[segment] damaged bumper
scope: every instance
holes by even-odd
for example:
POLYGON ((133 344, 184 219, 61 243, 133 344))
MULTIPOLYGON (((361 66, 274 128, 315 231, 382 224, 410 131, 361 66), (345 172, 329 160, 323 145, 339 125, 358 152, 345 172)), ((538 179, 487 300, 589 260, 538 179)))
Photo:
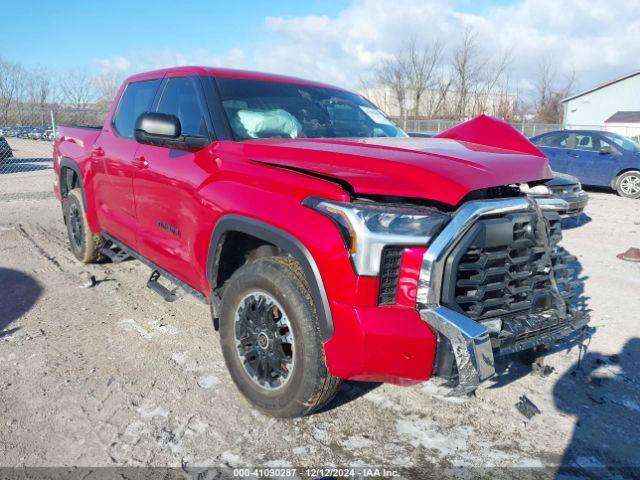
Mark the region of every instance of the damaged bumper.
POLYGON ((558 213, 567 209, 567 202, 556 199, 507 199, 469 202, 461 207, 438 237, 433 241, 423 258, 418 287, 418 309, 421 317, 438 335, 434 375, 450 380, 452 394, 462 395, 475 390, 479 384, 495 375, 494 358, 554 342, 567 336, 587 323, 587 317, 573 310, 569 304, 571 288, 567 272, 568 256, 556 245, 560 239, 558 213))
POLYGON ((547 315, 522 316, 521 320, 511 321, 503 321, 503 328, 499 333, 490 331, 483 325, 444 306, 420 310, 420 317, 438 333, 438 350, 434 374, 445 379, 450 379, 455 375, 457 381, 450 391, 450 395, 463 395, 474 391, 482 382, 491 378, 495 373, 494 358, 522 351, 541 345, 546 345, 566 337, 588 323, 588 317, 577 312, 561 320, 547 315))

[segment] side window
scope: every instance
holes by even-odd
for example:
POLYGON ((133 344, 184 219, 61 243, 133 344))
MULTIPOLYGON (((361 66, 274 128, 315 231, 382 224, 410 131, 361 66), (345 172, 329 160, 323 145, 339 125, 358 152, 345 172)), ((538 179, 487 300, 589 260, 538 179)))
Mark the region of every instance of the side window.
POLYGON ((183 135, 192 135, 209 136, 204 114, 205 110, 198 93, 197 87, 194 79, 189 77, 179 77, 169 79, 166 85, 158 105, 157 112, 176 115, 180 121, 183 135))
POLYGON ((601 143, 599 138, 590 134, 575 134, 575 149, 590 151, 599 151, 601 147, 601 143))
POLYGON ((113 125, 117 133, 121 136, 128 138, 133 138, 134 128, 136 120, 141 114, 150 110, 151 108, 155 93, 160 83, 161 79, 156 79, 147 81, 133 82, 128 84, 121 98, 113 120, 113 125))
POLYGON ((567 133, 554 133, 542 137, 536 140, 535 143, 537 146, 544 147, 567 148, 568 144, 569 134, 567 133))

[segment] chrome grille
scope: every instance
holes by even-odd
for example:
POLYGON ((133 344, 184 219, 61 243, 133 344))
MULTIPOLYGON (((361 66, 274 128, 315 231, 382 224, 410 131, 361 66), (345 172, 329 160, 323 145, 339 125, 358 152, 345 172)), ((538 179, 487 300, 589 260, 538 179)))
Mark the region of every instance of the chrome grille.
POLYGON ((546 228, 533 211, 478 220, 448 257, 443 291, 443 304, 476 320, 526 311, 532 313, 544 311, 554 307, 554 293, 550 268, 554 270, 558 289, 565 298, 571 295, 571 289, 567 265, 571 260, 557 244, 561 240, 560 217, 556 212, 546 212, 545 216, 549 222, 551 258, 546 253, 545 240, 546 228))

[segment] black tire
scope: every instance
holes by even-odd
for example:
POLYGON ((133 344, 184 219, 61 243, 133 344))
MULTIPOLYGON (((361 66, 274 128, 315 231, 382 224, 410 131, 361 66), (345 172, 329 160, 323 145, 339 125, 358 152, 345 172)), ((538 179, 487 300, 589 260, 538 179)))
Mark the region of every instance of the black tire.
POLYGON ((288 257, 266 257, 249 262, 236 271, 227 283, 222 299, 220 311, 220 339, 225 362, 235 384, 248 401, 262 411, 273 416, 290 418, 306 415, 320 408, 332 399, 341 385, 341 380, 331 375, 326 366, 316 311, 310 293, 307 281, 300 265, 295 259, 288 257), (256 368, 252 377, 252 364, 260 365, 259 355, 269 355, 273 352, 278 369, 260 375, 260 368, 256 368), (240 351, 247 352, 247 343, 237 347, 237 337, 248 338, 253 335, 256 340, 252 349, 256 354, 246 353, 243 360, 240 351), (277 328, 276 333, 269 333, 269 326, 277 322, 278 315, 286 321, 286 326, 277 328), (282 341, 283 330, 285 336, 291 333, 290 344, 282 341), (242 328, 251 323, 252 334, 242 328), (269 338, 261 345, 259 340, 261 335, 269 338), (266 315, 261 324, 256 315, 266 315), (254 319, 242 320, 252 315, 254 319), (260 330, 258 324, 267 326, 260 330), (263 305, 251 309, 254 304, 263 305), (258 359, 251 363, 250 358, 258 359))
POLYGON ((623 173, 616 179, 615 188, 618 194, 623 197, 636 199, 640 198, 640 171, 636 170, 632 170, 623 173))
POLYGON ((88 227, 81 189, 77 188, 70 191, 63 200, 63 212, 68 234, 71 251, 77 259, 84 263, 95 263, 101 259, 100 251, 103 244, 103 240, 100 234, 92 233, 88 227))

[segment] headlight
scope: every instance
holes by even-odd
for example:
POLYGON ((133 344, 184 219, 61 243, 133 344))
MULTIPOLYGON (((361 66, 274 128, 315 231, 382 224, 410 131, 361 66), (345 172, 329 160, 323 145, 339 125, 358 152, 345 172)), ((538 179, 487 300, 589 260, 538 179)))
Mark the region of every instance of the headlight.
POLYGON ((520 191, 525 194, 534 196, 541 195, 548 195, 553 194, 551 190, 547 185, 543 184, 538 185, 531 187, 525 183, 521 183, 520 186, 520 191))
POLYGON ((431 240, 449 220, 448 216, 427 208, 404 206, 391 206, 376 204, 336 202, 310 197, 303 202, 304 205, 314 209, 335 221, 339 228, 358 275, 376 276, 379 272, 382 249, 390 245, 427 245, 431 240))

